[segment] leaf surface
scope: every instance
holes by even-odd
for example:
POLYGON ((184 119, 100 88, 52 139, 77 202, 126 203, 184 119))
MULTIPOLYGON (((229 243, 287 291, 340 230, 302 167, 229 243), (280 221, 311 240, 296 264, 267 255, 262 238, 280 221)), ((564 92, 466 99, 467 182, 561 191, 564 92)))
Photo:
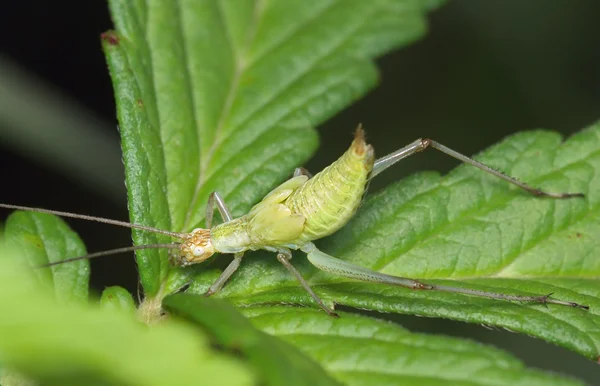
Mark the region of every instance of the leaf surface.
POLYGON ((344 312, 340 318, 333 318, 315 309, 284 306, 258 306, 239 309, 248 319, 244 318, 230 305, 218 299, 208 299, 199 295, 177 294, 164 298, 164 304, 170 312, 194 322, 210 332, 216 343, 227 350, 236 350, 257 369, 264 384, 272 385, 287 384, 316 384, 321 385, 338 384, 329 375, 345 385, 447 385, 536 385, 583 385, 578 381, 568 377, 527 368, 521 362, 502 350, 468 340, 434 335, 413 333, 392 323, 344 312), (320 363, 327 373, 306 358, 304 354, 320 363), (291 346, 298 346, 299 352, 291 346), (269 334, 283 339, 276 339, 269 334))
MULTIPOLYGON (((62 260, 69 257, 86 255, 85 246, 77 234, 60 218, 46 214, 30 212, 16 211, 7 218, 4 236, 6 237, 7 241, 18 247, 30 267, 37 267, 45 264, 62 260)), ((33 270, 37 281, 45 286, 47 291, 53 292, 56 298, 61 302, 82 301, 88 301, 88 291, 90 271, 88 260, 80 260, 68 264, 64 264, 33 270)))
MULTIPOLYGON (((297 251, 293 263, 325 301, 364 309, 449 318, 474 323, 498 326, 535 336, 568 348, 594 360, 598 357, 600 348, 600 268, 598 231, 600 224, 600 123, 577 134, 562 144, 559 134, 542 130, 518 133, 476 156, 479 160, 548 191, 584 192, 587 197, 561 200, 533 197, 473 167, 461 165, 443 178, 436 173, 426 172, 411 176, 369 197, 349 224, 334 235, 319 242, 319 246, 329 254, 375 270, 399 276, 423 279, 428 282, 517 295, 541 295, 553 293, 552 298, 589 305, 589 311, 557 305, 522 304, 451 293, 413 290, 383 285, 354 282, 317 271, 297 251)), ((237 273, 219 295, 245 306, 267 303, 294 303, 314 306, 312 300, 272 255, 248 255, 237 273)), ((214 273, 206 273, 189 290, 202 293, 214 278, 214 273)))
POLYGON ((284 384, 292 386, 297 385, 341 385, 330 377, 318 364, 299 352, 296 348, 257 329, 231 305, 219 299, 210 299, 200 296, 185 294, 175 294, 164 299, 164 305, 170 312, 198 324, 211 333, 216 344, 227 350, 239 353, 246 358, 259 375, 261 384, 277 386, 284 384))
POLYGON ((396 324, 350 313, 342 312, 340 318, 332 318, 315 309, 280 306, 257 307, 241 309, 255 326, 292 344, 310 357, 320 362, 327 372, 344 384, 353 386, 370 385, 450 385, 581 385, 582 383, 572 378, 528 368, 511 355, 499 349, 468 340, 427 334, 412 333, 396 324))
POLYGON ((112 286, 105 289, 102 293, 100 300, 100 304, 106 308, 127 311, 131 312, 131 314, 135 314, 136 307, 135 302, 130 292, 124 288, 117 286, 112 286))
MULTIPOLYGON (((307 160, 317 146, 317 135, 313 128, 363 95, 377 83, 377 72, 372 59, 390 50, 414 41, 425 32, 424 14, 441 1, 411 0, 380 0, 368 2, 360 0, 313 0, 286 2, 256 0, 228 1, 163 0, 147 1, 111 0, 110 7, 116 31, 103 34, 103 44, 115 90, 128 188, 130 217, 133 222, 176 231, 188 231, 202 224, 208 195, 216 190, 223 194, 234 215, 241 215, 274 186, 289 176, 294 167, 307 160)), ((144 250, 137 254, 142 284, 148 295, 161 297, 177 289, 187 278, 178 270, 169 271, 165 252, 144 250)), ((135 244, 167 242, 169 238, 133 231, 135 244)))
POLYGON ((188 385, 201 384, 210 379, 212 385, 254 385, 250 371, 237 360, 212 349, 206 336, 187 324, 171 321, 150 328, 134 319, 133 315, 94 304, 78 303, 60 304, 38 285, 23 286, 23 283, 32 283, 33 272, 20 263, 21 256, 2 247, 0 251, 0 293, 10 296, 0 296, 0 307, 3 311, 0 321, 0 363, 8 369, 13 370, 46 385, 80 385, 84 384, 105 385, 188 385))

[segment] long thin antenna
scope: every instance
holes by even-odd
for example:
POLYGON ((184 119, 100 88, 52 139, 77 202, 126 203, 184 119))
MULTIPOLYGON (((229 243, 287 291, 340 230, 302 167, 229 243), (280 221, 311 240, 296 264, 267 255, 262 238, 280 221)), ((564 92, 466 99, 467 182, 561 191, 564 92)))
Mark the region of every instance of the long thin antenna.
POLYGON ((189 235, 185 233, 173 232, 164 230, 146 226, 134 224, 122 221, 109 219, 98 217, 67 212, 57 211, 45 209, 14 205, 0 203, 0 208, 4 208, 11 209, 29 211, 43 213, 72 218, 92 221, 125 227, 149 231, 150 232, 162 234, 181 239, 186 239, 189 235))
POLYGON ((41 265, 35 268, 44 268, 69 262, 86 259, 90 259, 103 256, 112 255, 146 249, 178 249, 180 244, 148 244, 146 245, 132 246, 113 249, 70 258, 62 260, 41 265))

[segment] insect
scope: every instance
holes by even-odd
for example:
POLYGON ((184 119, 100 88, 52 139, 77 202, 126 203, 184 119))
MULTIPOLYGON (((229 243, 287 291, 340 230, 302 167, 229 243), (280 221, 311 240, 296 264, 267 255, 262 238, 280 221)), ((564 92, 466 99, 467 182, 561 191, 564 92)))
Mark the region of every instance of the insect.
POLYGON ((429 148, 433 148, 515 185, 535 196, 541 196, 557 199, 584 197, 583 193, 554 193, 541 191, 504 174, 430 139, 419 139, 404 147, 376 160, 373 147, 366 143, 363 129, 359 124, 350 147, 339 159, 319 173, 313 176, 304 168, 297 168, 292 177, 271 191, 245 215, 234 219, 222 197, 217 191, 210 194, 206 209, 206 228, 197 228, 188 233, 178 233, 130 223, 84 215, 4 204, 0 207, 40 212, 106 223, 168 235, 180 241, 175 243, 144 245, 122 248, 67 259, 44 265, 49 266, 75 260, 143 249, 158 248, 171 248, 170 263, 181 267, 204 262, 215 253, 233 254, 233 260, 206 292, 205 297, 218 292, 239 267, 246 251, 261 249, 276 253, 277 259, 298 281, 320 307, 329 315, 338 316, 325 304, 291 263, 293 249, 305 252, 309 261, 318 269, 355 280, 399 286, 417 290, 443 291, 502 300, 561 305, 586 309, 590 309, 586 305, 550 298, 552 294, 535 296, 519 296, 427 283, 417 280, 384 274, 338 259, 319 250, 312 241, 330 235, 345 225, 356 212, 367 189, 370 180, 402 159, 429 148), (225 222, 212 226, 215 206, 225 222))

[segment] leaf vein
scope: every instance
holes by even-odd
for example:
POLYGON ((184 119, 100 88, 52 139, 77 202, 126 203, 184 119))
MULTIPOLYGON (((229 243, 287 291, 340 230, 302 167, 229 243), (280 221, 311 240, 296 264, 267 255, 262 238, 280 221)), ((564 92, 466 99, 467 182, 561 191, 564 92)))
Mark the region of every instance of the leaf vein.
MULTIPOLYGON (((197 114, 197 102, 192 88, 193 80, 192 76, 191 65, 188 54, 190 51, 188 47, 189 41, 184 30, 183 23, 183 8, 180 0, 176 2, 178 22, 176 23, 179 27, 177 32, 182 43, 183 55, 183 59, 185 70, 184 77, 187 79, 183 82, 185 85, 185 91, 191 102, 192 107, 191 116, 194 127, 193 134, 198 145, 198 149, 200 149, 200 123, 197 114)), ((200 180, 200 173, 198 177, 200 180)), ((183 229, 187 229, 184 226, 183 229)), ((187 213, 186 218, 187 220, 187 213)))
MULTIPOLYGON (((247 117, 241 122, 230 130, 228 134, 220 138, 220 141, 215 141, 213 145, 216 148, 226 141, 232 136, 237 133, 237 127, 242 126, 262 111, 271 108, 273 102, 279 98, 281 94, 288 90, 305 76, 313 69, 325 59, 334 55, 336 50, 345 44, 350 38, 354 36, 354 33, 362 28, 370 19, 370 18, 366 16, 363 23, 357 23, 357 25, 332 48, 331 51, 321 56, 317 57, 302 70, 293 76, 287 83, 277 90, 263 103, 255 110, 249 113, 247 117)), ((276 126, 274 124, 265 127, 261 132, 265 132, 276 126)), ((229 159, 233 157, 233 154, 229 159)))
MULTIPOLYGON (((447 221, 436 229, 430 231, 428 235, 417 241, 412 245, 404 248, 397 255, 383 261, 383 264, 375 264, 372 269, 379 271, 383 270, 397 259, 402 254, 418 245, 422 245, 430 241, 434 235, 438 235, 442 232, 458 227, 458 220, 464 220, 475 217, 494 210, 507 204, 518 197, 513 194, 499 194, 497 198, 491 199, 487 202, 493 205, 478 208, 462 213, 460 217, 452 220, 454 221, 447 221), (504 195, 504 199, 502 199, 501 195, 504 195)), ((472 177, 465 176, 449 185, 442 185, 443 181, 440 182, 438 186, 414 196, 410 201, 414 201, 424 195, 434 193, 438 189, 451 187, 472 177)), ((542 180, 550 175, 562 171, 574 165, 570 164, 538 177, 536 180, 542 180)), ((394 212, 391 221, 401 212, 406 205, 403 205, 394 212)), ((560 230, 564 230, 567 227, 573 225, 582 218, 579 218, 567 224, 560 230)), ((534 243, 529 249, 535 247, 538 243, 534 243)), ((575 163, 586 162, 584 161, 578 161, 575 163)), ((509 259, 512 264, 513 259, 509 259)), ((518 253, 522 254, 522 251, 518 253)))
MULTIPOLYGON (((287 119, 300 111, 304 110, 307 105, 310 101, 310 99, 305 100, 293 109, 289 111, 270 126, 266 126, 264 129, 256 131, 256 136, 248 141, 237 153, 242 153, 244 152, 258 142, 275 127, 283 122, 287 119)), ((279 155, 287 151, 287 149, 283 149, 274 156, 263 162, 248 170, 248 174, 240 180, 235 183, 228 191, 226 190, 220 191, 226 200, 240 188, 249 178, 253 173, 261 168, 279 155)), ((346 82, 342 79, 329 85, 333 88, 346 82)), ((224 168, 233 158, 233 155, 222 162, 224 168)), ((318 97, 323 95, 326 93, 324 92, 313 97, 318 97)), ((203 216, 199 219, 202 220, 203 216)))
POLYGON ((339 0, 333 0, 330 4, 323 8, 318 12, 314 15, 304 20, 286 34, 281 37, 277 42, 268 49, 256 57, 251 60, 248 64, 248 68, 251 68, 258 63, 263 59, 281 47, 298 32, 316 20, 339 3, 339 0))
MULTIPOLYGON (((215 151, 219 148, 221 135, 239 89, 239 85, 242 74, 247 68, 247 64, 242 60, 241 55, 235 47, 229 28, 227 28, 227 21, 222 8, 222 2, 216 1, 217 6, 221 20, 224 26, 234 60, 234 71, 227 95, 218 119, 212 143, 206 155, 201 158, 199 174, 193 196, 185 216, 184 225, 184 229, 188 228, 195 205, 198 199, 201 188, 207 178, 207 170, 215 151)), ((264 8, 260 6, 261 1, 255 2, 255 10, 252 25, 249 30, 248 40, 247 45, 251 44, 260 16, 258 10, 264 8)))

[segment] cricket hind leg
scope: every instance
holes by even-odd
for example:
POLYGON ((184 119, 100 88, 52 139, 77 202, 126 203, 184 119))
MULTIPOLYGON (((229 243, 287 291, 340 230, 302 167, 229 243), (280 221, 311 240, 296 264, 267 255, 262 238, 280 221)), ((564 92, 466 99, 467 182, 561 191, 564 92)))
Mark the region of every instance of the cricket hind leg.
POLYGON ((542 196, 561 199, 575 197, 584 197, 584 193, 559 193, 547 192, 530 186, 516 179, 475 160, 451 149, 437 142, 430 139, 418 139, 410 144, 387 155, 376 160, 371 173, 370 178, 374 177, 402 159, 403 159, 428 148, 432 148, 470 165, 474 166, 487 173, 491 174, 528 192, 536 196, 542 196))
MULTIPOLYGON (((233 217, 226 204, 222 196, 217 192, 212 192, 209 197, 206 209, 206 224, 209 229, 212 227, 214 209, 216 206, 225 222, 231 221, 233 217)), ((205 297, 210 296, 219 291, 228 280, 239 267, 244 254, 244 252, 239 252, 234 254, 234 258, 230 264, 225 269, 219 277, 209 288, 204 294, 205 297)))
POLYGON ((295 277, 299 281, 302 286, 310 295, 321 308, 329 315, 334 317, 338 317, 337 313, 324 304, 318 295, 314 292, 310 286, 302 276, 298 270, 291 264, 292 254, 289 249, 282 249, 278 252, 277 257, 278 261, 284 265, 295 277))
POLYGON ((537 296, 520 296, 454 287, 442 285, 428 284, 417 280, 389 275, 367 269, 336 258, 327 254, 317 249, 311 242, 301 249, 307 253, 308 260, 316 267, 321 270, 345 277, 362 281, 392 285, 418 290, 427 290, 457 293, 500 300, 515 301, 544 304, 556 304, 588 310, 589 306, 580 304, 573 302, 563 301, 549 298, 552 294, 537 296))

